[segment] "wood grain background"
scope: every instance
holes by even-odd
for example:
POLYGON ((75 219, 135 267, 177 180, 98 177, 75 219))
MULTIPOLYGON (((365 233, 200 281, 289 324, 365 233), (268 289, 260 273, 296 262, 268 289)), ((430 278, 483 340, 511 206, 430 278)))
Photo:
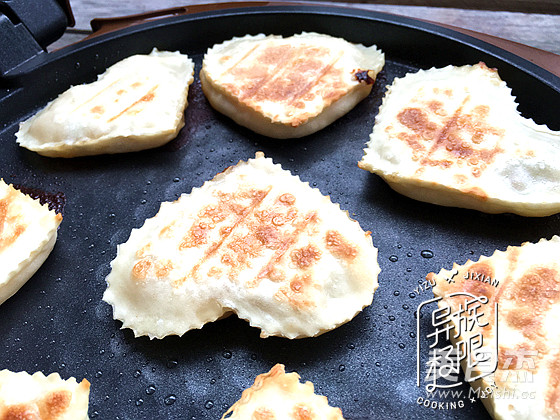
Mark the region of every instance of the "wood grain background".
POLYGON ((448 7, 464 9, 472 9, 522 12, 529 13, 560 14, 560 2, 557 0, 467 0, 400 0, 396 1, 384 0, 352 0, 349 2, 356 3, 383 4, 393 4, 438 7, 448 7))

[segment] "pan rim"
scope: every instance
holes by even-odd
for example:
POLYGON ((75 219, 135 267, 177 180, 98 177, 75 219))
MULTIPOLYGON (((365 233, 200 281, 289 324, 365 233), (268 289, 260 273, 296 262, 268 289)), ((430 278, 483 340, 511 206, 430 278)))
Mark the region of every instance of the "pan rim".
POLYGON ((475 49, 491 56, 522 71, 560 93, 560 78, 547 70, 528 60, 504 49, 474 37, 437 24, 408 17, 381 12, 358 9, 341 6, 327 6, 289 5, 275 6, 266 5, 264 6, 253 6, 201 12, 184 15, 167 17, 138 24, 96 36, 47 54, 42 54, 22 65, 19 74, 35 72, 48 63, 61 59, 82 50, 108 42, 113 42, 117 39, 131 36, 144 31, 194 21, 227 17, 245 16, 249 15, 256 16, 276 14, 303 14, 333 16, 352 19, 363 19, 418 31, 444 38, 475 49))

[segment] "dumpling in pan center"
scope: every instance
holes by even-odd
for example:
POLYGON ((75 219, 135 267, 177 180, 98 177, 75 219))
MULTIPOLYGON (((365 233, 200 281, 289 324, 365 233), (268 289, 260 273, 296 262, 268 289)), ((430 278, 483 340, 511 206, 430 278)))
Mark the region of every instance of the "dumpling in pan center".
POLYGON ((560 164, 560 134, 521 116, 510 90, 496 72, 481 63, 473 66, 448 67, 423 71, 398 79, 389 87, 378 115, 363 158, 358 166, 381 176, 396 191, 415 199, 441 205, 469 208, 491 213, 510 212, 526 216, 546 216, 560 211, 560 164))
POLYGON ((123 321, 123 327, 132 328, 135 334, 161 338, 167 335, 181 335, 190 329, 199 328, 231 311, 262 330, 261 336, 277 335, 292 338, 315 336, 347 322, 372 301, 377 284, 377 250, 373 247, 371 236, 326 197, 260 154, 256 158, 229 168, 199 188, 173 202, 163 203, 157 215, 147 220, 142 228, 133 230, 128 241, 120 246, 107 280, 108 286, 103 299, 113 306, 115 318, 123 321))

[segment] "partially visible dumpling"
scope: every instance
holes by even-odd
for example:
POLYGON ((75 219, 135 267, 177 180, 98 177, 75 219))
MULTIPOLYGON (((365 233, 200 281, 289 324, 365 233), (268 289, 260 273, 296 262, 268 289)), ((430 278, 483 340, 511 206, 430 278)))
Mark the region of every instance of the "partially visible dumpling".
POLYGON ((21 146, 45 156, 66 158, 91 155, 129 152, 158 147, 175 138, 184 124, 184 112, 187 105, 188 88, 193 81, 194 63, 188 56, 177 52, 158 51, 154 49, 149 55, 135 55, 122 60, 110 67, 93 83, 74 86, 60 95, 34 116, 20 124, 16 139, 21 146))
POLYGON ((147 220, 140 229, 134 229, 126 243, 119 245, 116 258, 112 262, 103 299, 112 305, 115 319, 123 320, 123 327, 131 328, 136 336, 147 335, 151 338, 179 335, 213 321, 232 311, 261 330, 261 337, 280 336, 289 338, 312 337, 333 329, 350 320, 372 301, 380 269, 377 262, 377 249, 373 246, 370 232, 364 232, 359 225, 327 197, 259 153, 255 158, 228 168, 200 187, 172 202, 163 203, 157 215, 147 220))
POLYGON ((316 33, 302 33, 288 37, 261 34, 232 39, 213 46, 205 55, 200 77, 203 90, 212 107, 231 118, 236 122, 260 134, 276 138, 296 138, 311 134, 323 128, 345 114, 369 94, 377 75, 384 65, 384 54, 373 45, 368 47, 351 43, 343 39, 316 33))
POLYGON ((55 245, 57 234, 57 228, 62 220, 62 216, 49 209, 47 205, 41 205, 39 201, 32 198, 9 185, 0 179, 0 304, 17 292, 39 268, 49 255, 55 245))
POLYGON ((257 376, 253 385, 249 388, 243 391, 241 398, 223 415, 222 419, 241 420, 289 419, 312 420, 343 420, 341 409, 330 406, 326 397, 314 393, 314 384, 308 381, 304 383, 299 382, 300 377, 296 372, 285 373, 284 365, 277 364, 268 372, 257 376))
POLYGON ((5 420, 88 420, 88 412, 90 383, 84 378, 79 384, 74 377, 67 380, 62 380, 58 373, 53 373, 47 376, 40 372, 31 375, 25 372, 13 372, 3 369, 0 373, 0 419, 5 420))
POLYGON ((521 116, 510 90, 495 71, 480 63, 476 65, 425 70, 395 80, 386 93, 363 157, 358 166, 381 176, 397 192, 418 200, 441 205, 475 209, 489 213, 510 212, 525 216, 545 216, 560 212, 560 134, 521 116))
POLYGON ((454 331, 450 336, 453 345, 463 341, 464 348, 471 347, 466 356, 461 362, 464 370, 470 364, 470 378, 479 380, 470 382, 476 395, 486 395, 481 400, 493 418, 502 420, 531 419, 560 420, 560 331, 558 327, 560 320, 560 238, 555 236, 549 240, 543 239, 536 243, 525 243, 520 246, 510 246, 504 251, 497 251, 490 257, 483 256, 477 261, 468 261, 462 265, 454 264, 452 270, 443 269, 437 274, 431 273, 426 277, 433 285, 434 296, 442 298, 438 303, 441 310, 440 314, 454 331))

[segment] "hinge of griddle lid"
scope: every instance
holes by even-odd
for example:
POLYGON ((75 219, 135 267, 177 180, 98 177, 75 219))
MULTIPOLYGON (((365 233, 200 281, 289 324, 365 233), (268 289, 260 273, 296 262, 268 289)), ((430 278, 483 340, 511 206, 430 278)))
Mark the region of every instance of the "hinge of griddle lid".
POLYGON ((74 20, 68 0, 0 0, 0 77, 15 73, 19 66, 46 53, 46 47, 61 37, 67 26, 74 26, 74 20))

